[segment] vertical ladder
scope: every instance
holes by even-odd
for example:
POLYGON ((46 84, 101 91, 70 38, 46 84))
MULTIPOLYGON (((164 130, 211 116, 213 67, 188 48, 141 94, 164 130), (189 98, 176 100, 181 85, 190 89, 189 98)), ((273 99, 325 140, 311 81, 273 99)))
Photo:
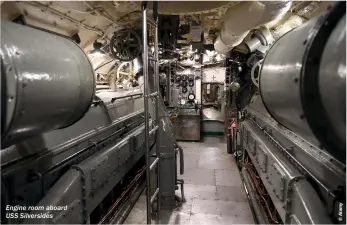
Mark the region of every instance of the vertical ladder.
POLYGON ((158 56, 159 58, 158 49, 158 2, 154 0, 153 5, 153 19, 147 17, 147 2, 143 2, 142 7, 143 15, 143 63, 144 85, 144 101, 145 123, 145 140, 146 162, 146 194, 147 216, 147 224, 151 224, 151 211, 152 205, 155 199, 157 200, 156 205, 157 217, 159 220, 160 204, 159 179, 160 179, 159 168, 159 163, 160 157, 158 142, 158 135, 160 135, 156 131, 159 127, 159 65, 158 56), (154 58, 148 56, 147 24, 148 23, 155 28, 154 54, 154 58), (148 61, 150 60, 154 62, 154 92, 149 94, 148 67, 148 61), (150 153, 149 138, 155 131, 156 149, 156 154, 154 162, 150 165, 150 153), (150 172, 157 166, 157 188, 151 197, 150 178, 150 172), (152 118, 152 128, 150 131, 149 116, 149 109, 148 100, 152 100, 153 98, 155 102, 154 108, 155 112, 155 118, 152 118))

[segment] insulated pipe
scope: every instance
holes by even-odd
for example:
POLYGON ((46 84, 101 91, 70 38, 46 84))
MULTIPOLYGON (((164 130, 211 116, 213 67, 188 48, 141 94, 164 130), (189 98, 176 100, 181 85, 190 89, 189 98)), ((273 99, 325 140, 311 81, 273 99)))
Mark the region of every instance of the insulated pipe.
POLYGON ((88 110, 91 105, 94 94, 94 71, 92 65, 87 57, 75 42, 69 39, 36 29, 14 23, 1 20, 1 57, 2 73, 1 80, 2 94, 1 111, 2 115, 1 128, 1 136, 2 140, 1 147, 4 148, 28 138, 41 134, 48 131, 68 127, 81 119, 88 110))
POLYGON ((268 46, 273 43, 274 39, 271 33, 267 27, 263 26, 261 28, 257 29, 253 36, 250 40, 245 41, 245 45, 246 45, 249 51, 249 52, 253 52, 261 46, 268 46))
POLYGON ((216 51, 221 54, 225 54, 231 50, 235 46, 239 45, 248 34, 250 30, 257 27, 272 21, 279 19, 288 11, 291 6, 292 2, 287 0, 288 1, 262 1, 256 2, 252 1, 248 2, 242 2, 233 7, 229 8, 225 14, 223 23, 220 34, 215 41, 214 46, 216 51))
POLYGON ((306 23, 282 36, 271 48, 264 59, 260 73, 259 86, 262 99, 270 115, 282 125, 294 132, 299 134, 313 144, 320 147, 342 162, 346 161, 346 153, 345 149, 346 143, 346 121, 345 117, 346 97, 346 31, 345 24, 346 2, 339 2, 329 13, 312 19, 306 23))

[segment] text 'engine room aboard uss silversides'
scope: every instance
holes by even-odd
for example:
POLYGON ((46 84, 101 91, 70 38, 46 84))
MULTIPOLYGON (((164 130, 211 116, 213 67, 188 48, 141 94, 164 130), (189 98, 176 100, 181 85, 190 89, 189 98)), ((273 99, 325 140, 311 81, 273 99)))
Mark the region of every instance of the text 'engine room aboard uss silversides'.
POLYGON ((346 2, 285 0, 281 1, 56 1, 0 1, 1 13, 1 224, 281 224, 346 224, 346 2))

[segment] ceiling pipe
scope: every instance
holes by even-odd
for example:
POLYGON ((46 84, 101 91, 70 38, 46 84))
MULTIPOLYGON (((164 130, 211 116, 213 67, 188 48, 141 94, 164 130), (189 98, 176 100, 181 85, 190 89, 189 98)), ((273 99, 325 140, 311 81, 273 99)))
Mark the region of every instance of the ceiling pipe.
POLYGON ((226 54, 234 47, 240 44, 243 40, 248 34, 250 30, 275 20, 282 18, 287 11, 288 11, 292 4, 291 0, 285 1, 262 1, 242 2, 233 7, 228 9, 224 17, 223 23, 220 34, 217 38, 214 44, 215 49, 218 53, 222 54, 226 54))

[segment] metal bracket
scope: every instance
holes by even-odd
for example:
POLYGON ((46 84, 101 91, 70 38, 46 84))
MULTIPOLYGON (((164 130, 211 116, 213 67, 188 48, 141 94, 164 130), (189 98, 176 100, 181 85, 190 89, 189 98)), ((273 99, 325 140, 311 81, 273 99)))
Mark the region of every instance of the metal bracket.
POLYGON ((160 158, 163 159, 170 159, 175 157, 175 153, 160 153, 160 158))
POLYGON ((129 148, 131 152, 135 152, 136 151, 137 143, 137 139, 133 134, 129 139, 129 148))

